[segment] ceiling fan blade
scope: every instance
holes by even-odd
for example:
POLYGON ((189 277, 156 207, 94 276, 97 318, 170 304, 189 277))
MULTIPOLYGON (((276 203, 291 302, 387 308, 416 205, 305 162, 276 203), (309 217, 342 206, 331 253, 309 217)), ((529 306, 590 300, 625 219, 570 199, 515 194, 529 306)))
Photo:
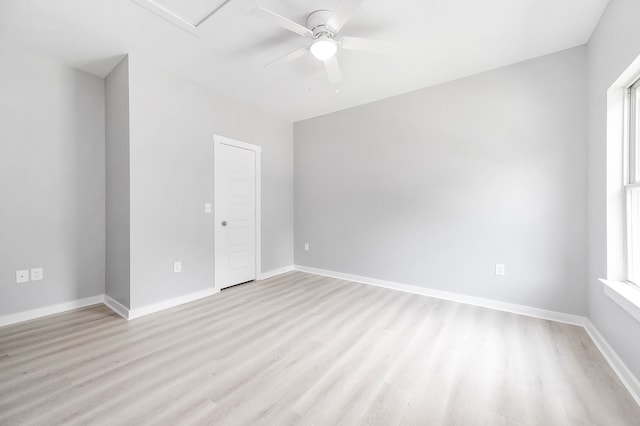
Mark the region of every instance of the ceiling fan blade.
POLYGON ((331 83, 336 84, 341 82, 342 78, 338 61, 336 56, 333 56, 331 59, 324 61, 325 68, 327 72, 329 79, 331 83))
POLYGON ((360 5, 364 0, 341 0, 329 18, 327 24, 333 31, 338 32, 346 23, 352 16, 360 5))
POLYGON ((300 24, 297 23, 262 7, 259 7, 252 10, 252 14, 258 16, 268 19, 272 22, 281 27, 300 35, 308 37, 313 37, 313 32, 309 29, 300 24))
POLYGON ((371 52, 376 53, 388 53, 393 50, 394 44, 390 42, 386 41, 376 40, 364 38, 354 37, 343 37, 340 41, 340 47, 344 49, 351 50, 355 50, 371 52))
POLYGON ((273 65, 280 64, 292 61, 308 53, 308 48, 299 48, 265 65, 266 68, 273 65))

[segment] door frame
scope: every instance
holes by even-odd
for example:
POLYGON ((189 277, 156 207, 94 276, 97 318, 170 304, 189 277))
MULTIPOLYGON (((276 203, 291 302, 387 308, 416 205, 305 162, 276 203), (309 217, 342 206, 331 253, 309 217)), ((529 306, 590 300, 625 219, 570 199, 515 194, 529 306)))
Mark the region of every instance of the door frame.
POLYGON ((216 134, 213 135, 214 147, 214 189, 213 210, 214 232, 214 288, 219 291, 220 289, 216 277, 215 253, 216 247, 216 233, 218 229, 216 221, 216 205, 215 188, 216 184, 215 179, 216 174, 215 165, 215 159, 221 145, 226 145, 242 149, 253 151, 255 154, 255 231, 255 281, 261 280, 261 157, 262 147, 237 140, 216 134))

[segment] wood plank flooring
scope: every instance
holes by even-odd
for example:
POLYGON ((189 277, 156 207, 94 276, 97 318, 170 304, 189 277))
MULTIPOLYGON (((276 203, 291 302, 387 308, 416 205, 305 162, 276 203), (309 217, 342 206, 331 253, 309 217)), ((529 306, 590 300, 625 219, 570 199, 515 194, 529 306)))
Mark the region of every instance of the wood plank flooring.
POLYGON ((127 322, 100 305, 0 329, 0 424, 59 424, 276 425, 393 424, 526 425, 640 425, 640 410, 582 328, 553 322, 297 272, 229 289, 216 295, 160 313, 127 322))

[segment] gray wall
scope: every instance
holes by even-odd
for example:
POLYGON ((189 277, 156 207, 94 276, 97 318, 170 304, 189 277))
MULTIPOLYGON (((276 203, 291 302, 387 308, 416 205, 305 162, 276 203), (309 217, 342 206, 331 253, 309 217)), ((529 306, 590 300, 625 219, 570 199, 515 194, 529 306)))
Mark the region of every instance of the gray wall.
POLYGON ((103 294, 105 277, 104 226, 105 215, 104 144, 104 83, 101 79, 0 44, 0 168, 0 316, 92 296, 103 294), (19 285, 15 283, 15 270, 44 267, 44 280, 19 285))
POLYGON ((131 307, 135 308, 212 287, 214 278, 214 215, 204 213, 204 203, 213 201, 213 133, 262 146, 262 270, 267 271, 293 264, 293 137, 292 124, 240 103, 180 77, 156 68, 135 56, 129 56, 130 85, 131 251, 131 307), (182 274, 173 274, 173 261, 182 260, 182 274))
POLYGON ((295 260, 296 264, 576 314, 586 314, 585 274, 586 270, 586 48, 580 47, 433 87, 294 124, 295 180, 295 260), (506 277, 497 277, 493 268, 497 262, 506 264, 506 277), (305 241, 310 244, 310 252, 303 251, 305 241))
POLYGON ((105 79, 105 90, 106 114, 105 118, 106 156, 106 274, 105 293, 125 306, 130 308, 130 201, 129 126, 129 82, 128 59, 126 56, 111 72, 105 79))
POLYGON ((640 378, 640 338, 640 324, 604 294, 602 285, 597 279, 607 277, 606 214, 606 91, 621 74, 640 54, 640 27, 637 20, 640 15, 640 3, 636 0, 612 0, 593 35, 588 47, 589 91, 589 142, 588 146, 589 196, 588 214, 589 220, 589 268, 588 272, 589 316, 592 322, 634 374, 640 378))

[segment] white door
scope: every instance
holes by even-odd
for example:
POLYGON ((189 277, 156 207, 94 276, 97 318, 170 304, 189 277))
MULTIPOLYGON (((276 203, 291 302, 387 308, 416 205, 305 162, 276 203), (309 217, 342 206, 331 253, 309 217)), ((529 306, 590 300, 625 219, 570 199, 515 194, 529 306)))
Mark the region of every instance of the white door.
POLYGON ((249 149, 238 145, 256 148, 260 148, 216 136, 215 151, 214 189, 215 193, 215 286, 220 289, 256 279, 257 265, 256 252, 258 215, 256 209, 257 205, 258 181, 259 150, 249 149), (230 144, 235 142, 235 146, 230 144))

